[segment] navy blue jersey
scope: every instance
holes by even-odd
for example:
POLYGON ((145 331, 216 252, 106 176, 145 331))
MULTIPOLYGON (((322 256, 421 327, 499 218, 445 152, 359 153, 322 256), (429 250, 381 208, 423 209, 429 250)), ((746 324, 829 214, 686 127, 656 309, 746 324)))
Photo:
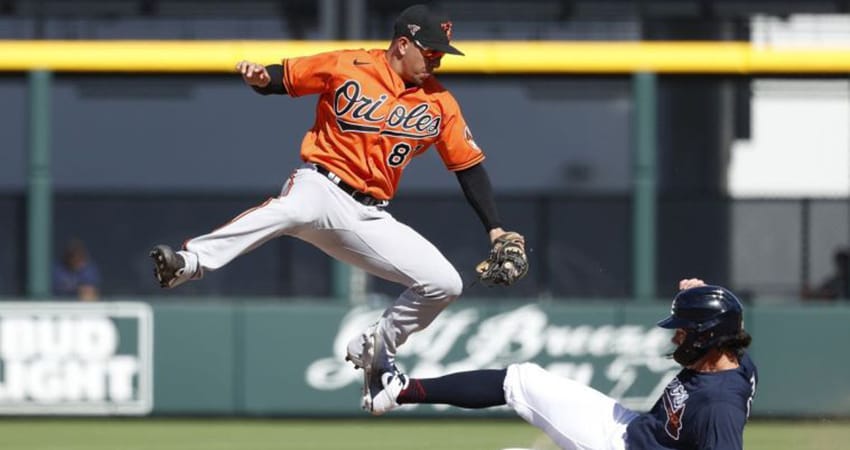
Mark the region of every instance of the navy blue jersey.
POLYGON ((711 373, 702 373, 684 368, 666 387, 661 397, 649 412, 641 414, 630 422, 627 428, 626 446, 628 450, 662 450, 667 449, 734 450, 743 448, 743 430, 749 414, 757 382, 757 368, 747 353, 741 358, 739 368, 711 373))

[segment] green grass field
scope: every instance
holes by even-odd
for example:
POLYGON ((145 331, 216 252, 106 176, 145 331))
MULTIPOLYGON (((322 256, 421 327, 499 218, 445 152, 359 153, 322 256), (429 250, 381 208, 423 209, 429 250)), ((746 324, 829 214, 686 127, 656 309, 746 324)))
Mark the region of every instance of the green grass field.
MULTIPOLYGON (((512 448, 551 450, 556 448, 541 432, 519 420, 490 420, 470 419, 416 420, 383 418, 352 420, 276 420, 94 419, 37 419, 33 420, 7 419, 0 421, 0 449, 7 450, 268 450, 287 449, 310 450, 432 450, 451 449, 474 450, 497 450, 512 448)), ((756 421, 748 425, 744 447, 749 450, 822 450, 850 449, 850 422, 772 422, 756 421)))

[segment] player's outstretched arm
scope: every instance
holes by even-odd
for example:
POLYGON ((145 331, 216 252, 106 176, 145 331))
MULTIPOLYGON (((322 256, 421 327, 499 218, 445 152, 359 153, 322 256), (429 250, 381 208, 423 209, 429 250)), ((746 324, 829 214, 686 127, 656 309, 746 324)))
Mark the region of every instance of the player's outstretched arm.
POLYGON ((491 248, 487 258, 476 266, 476 271, 479 275, 479 279, 487 285, 501 285, 508 286, 525 276, 528 270, 528 261, 525 251, 525 238, 517 232, 505 231, 499 222, 489 176, 481 163, 464 170, 456 172, 458 180, 467 199, 473 208, 478 214, 488 233, 491 243, 491 248))
POLYGON ((504 232, 501 226, 496 208, 490 180, 488 175, 481 162, 467 169, 456 172, 457 178, 466 198, 478 215, 482 222, 490 237, 492 242, 500 235, 504 232))

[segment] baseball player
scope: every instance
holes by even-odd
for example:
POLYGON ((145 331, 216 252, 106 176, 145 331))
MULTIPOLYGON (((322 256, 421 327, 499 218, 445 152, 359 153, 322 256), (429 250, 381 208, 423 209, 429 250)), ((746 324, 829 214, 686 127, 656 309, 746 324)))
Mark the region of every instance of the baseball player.
POLYGON ((672 341, 677 346, 671 356, 684 367, 669 383, 649 413, 639 413, 626 408, 610 397, 577 382, 557 376, 532 363, 514 364, 503 370, 483 370, 457 373, 433 379, 410 379, 399 373, 382 375, 384 388, 374 396, 371 406, 372 413, 378 415, 406 403, 441 403, 467 408, 483 408, 507 404, 528 422, 542 429, 561 449, 603 450, 724 449, 743 449, 743 430, 749 414, 757 383, 757 368, 745 351, 752 338, 743 328, 742 304, 733 293, 721 287, 706 285, 699 278, 680 281, 682 291, 673 299, 671 315, 657 324, 661 327, 676 330, 672 341))
POLYGON ((213 232, 187 240, 179 252, 161 244, 151 250, 155 275, 161 286, 167 289, 203 277, 205 271, 219 269, 237 257, 278 236, 287 235, 309 242, 332 257, 407 288, 371 327, 349 343, 346 358, 365 371, 364 396, 370 396, 369 384, 381 388, 380 375, 394 369, 393 362, 397 347, 403 344, 410 334, 427 327, 446 306, 462 293, 463 284, 459 273, 436 247, 407 225, 398 222, 385 208, 394 196, 404 168, 433 145, 448 170, 455 172, 466 198, 481 219, 492 243, 506 233, 500 225, 489 178, 482 164, 485 155, 476 144, 454 97, 433 76, 445 54, 463 55, 450 43, 452 23, 419 4, 404 10, 396 20, 393 39, 387 49, 333 51, 310 56, 284 59, 281 64, 264 65, 243 60, 235 66, 246 84, 259 94, 318 95, 315 122, 301 142, 301 159, 305 162, 286 179, 279 196, 243 213, 213 232))

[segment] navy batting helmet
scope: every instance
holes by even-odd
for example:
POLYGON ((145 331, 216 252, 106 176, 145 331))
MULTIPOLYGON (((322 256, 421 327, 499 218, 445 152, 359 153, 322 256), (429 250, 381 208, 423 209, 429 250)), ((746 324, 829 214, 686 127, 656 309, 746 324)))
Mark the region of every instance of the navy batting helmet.
POLYGON ((719 286, 705 285, 684 290, 678 293, 672 303, 670 316, 658 323, 659 327, 671 329, 684 329, 687 333, 685 339, 677 348, 673 354, 674 359, 681 364, 686 366, 695 362, 711 349, 742 338, 743 328, 743 307, 741 302, 731 291, 719 286))

